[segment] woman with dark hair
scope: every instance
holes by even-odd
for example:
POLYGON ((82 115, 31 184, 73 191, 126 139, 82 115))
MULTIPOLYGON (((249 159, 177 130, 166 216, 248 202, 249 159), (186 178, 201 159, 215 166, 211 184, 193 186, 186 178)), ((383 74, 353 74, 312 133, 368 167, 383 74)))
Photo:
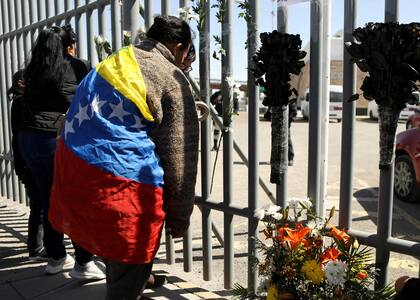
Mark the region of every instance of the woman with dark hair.
POLYGON ((164 221, 169 233, 174 237, 182 237, 188 228, 194 202, 198 155, 198 118, 192 93, 188 80, 182 70, 185 66, 185 60, 192 44, 190 27, 184 20, 170 16, 158 16, 147 33, 147 38, 138 45, 125 47, 101 62, 80 84, 67 115, 64 128, 58 143, 55 162, 61 167, 55 173, 51 196, 50 219, 53 225, 64 232, 84 248, 103 258, 106 265, 107 293, 106 299, 140 299, 151 273, 154 258, 159 247, 164 221))
POLYGON ((42 210, 38 192, 34 177, 24 160, 21 153, 18 142, 18 135, 22 128, 25 112, 25 105, 23 101, 24 85, 24 70, 20 70, 12 76, 12 86, 9 88, 8 93, 9 98, 12 103, 11 108, 12 150, 13 148, 13 163, 16 174, 25 187, 26 194, 29 200, 29 209, 30 207, 28 222, 27 247, 29 255, 29 260, 45 261, 47 258, 43 244, 42 210))
POLYGON ((50 193, 53 180, 54 166, 54 155, 56 148, 57 127, 61 116, 68 110, 77 86, 86 75, 90 68, 89 64, 67 54, 67 48, 74 40, 69 31, 65 31, 59 27, 55 26, 40 32, 31 53, 31 59, 25 71, 24 82, 25 82, 24 99, 26 110, 23 127, 19 134, 18 140, 21 152, 26 164, 35 178, 39 193, 43 212, 44 246, 47 254, 50 258, 45 270, 46 274, 56 274, 75 263, 69 275, 75 278, 82 279, 101 279, 106 278, 104 274, 93 261, 93 255, 84 250, 74 243, 76 264, 71 256, 67 254, 63 240, 63 233, 59 232, 53 228, 48 218, 50 193))

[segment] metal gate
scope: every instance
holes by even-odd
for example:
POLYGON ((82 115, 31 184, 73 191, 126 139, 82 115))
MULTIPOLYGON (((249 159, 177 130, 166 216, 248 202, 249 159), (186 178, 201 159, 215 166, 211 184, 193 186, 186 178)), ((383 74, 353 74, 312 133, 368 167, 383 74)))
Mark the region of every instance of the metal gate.
MULTIPOLYGON (((0 196, 27 204, 24 188, 18 181, 13 169, 11 143, 10 116, 10 103, 5 92, 11 83, 12 74, 24 67, 27 57, 40 29, 55 24, 71 23, 77 31, 79 56, 88 59, 94 64, 98 61, 95 50, 94 37, 99 34, 105 35, 107 26, 111 27, 111 42, 114 49, 122 47, 123 28, 135 34, 141 21, 146 29, 152 24, 153 0, 99 0, 95 1, 67 0, 1 0, 0 43, 1 112, 0 131, 0 196)), ((252 73, 248 72, 248 118, 249 126, 247 159, 234 139, 231 123, 227 120, 220 120, 213 111, 213 119, 224 130, 223 147, 223 201, 215 201, 210 195, 210 120, 205 121, 201 127, 201 195, 195 199, 202 213, 203 271, 204 280, 212 280, 212 229, 224 248, 224 288, 231 288, 233 284, 234 241, 233 216, 240 216, 248 219, 248 254, 255 254, 255 244, 252 238, 258 234, 258 222, 253 216, 258 206, 258 192, 259 185, 269 194, 272 201, 283 206, 286 202, 286 173, 282 184, 277 187, 275 199, 259 176, 258 127, 259 114, 258 99, 259 95, 252 73), (232 183, 233 151, 237 152, 248 168, 248 207, 239 207, 232 204, 233 192, 232 183), (210 214, 213 209, 224 213, 223 236, 212 221, 210 214)), ((377 248, 377 266, 382 268, 378 286, 383 286, 387 280, 387 268, 391 251, 420 257, 420 244, 391 237, 393 178, 393 170, 381 171, 377 234, 351 230, 351 205, 353 185, 353 156, 355 108, 355 103, 343 103, 342 152, 339 223, 360 239, 362 243, 377 248)), ((328 10, 331 0, 311 0, 311 95, 317 100, 326 89, 319 78, 325 75, 321 64, 325 64, 323 43, 329 44, 322 34, 321 19, 328 20, 328 10)), ((325 101, 312 101, 311 116, 310 147, 309 165, 312 173, 308 182, 308 196, 317 200, 316 207, 319 212, 323 212, 322 193, 322 182, 314 180, 322 175, 326 166, 321 164, 322 110, 325 101)), ((200 76, 199 83, 192 82, 195 91, 202 101, 209 104, 210 88, 210 0, 195 0, 203 7, 205 14, 199 36, 199 54, 200 76)), ((231 33, 233 0, 224 0, 225 10, 221 28, 222 46, 226 53, 222 58, 223 106, 231 105, 231 89, 226 78, 232 75, 232 37, 231 33)), ((248 0, 250 20, 247 24, 248 32, 248 62, 250 63, 258 44, 258 7, 262 1, 248 0)), ((345 0, 344 42, 351 40, 355 22, 357 0, 345 0)), ((349 56, 344 52, 344 100, 355 92, 355 67, 349 64, 349 56)), ((192 268, 192 235, 190 229, 183 238, 184 269, 188 273, 192 268)), ((397 20, 398 0, 386 0, 386 21, 397 20)), ((248 288, 255 291, 258 275, 252 270, 250 257, 248 263, 248 288)), ((175 262, 174 244, 171 238, 167 236, 166 245, 167 260, 170 265, 175 262)), ((284 9, 278 8, 278 30, 286 30, 287 15, 284 9)), ((168 14, 171 1, 161 0, 161 14, 168 14)), ((179 7, 190 6, 192 1, 180 0, 179 7)))

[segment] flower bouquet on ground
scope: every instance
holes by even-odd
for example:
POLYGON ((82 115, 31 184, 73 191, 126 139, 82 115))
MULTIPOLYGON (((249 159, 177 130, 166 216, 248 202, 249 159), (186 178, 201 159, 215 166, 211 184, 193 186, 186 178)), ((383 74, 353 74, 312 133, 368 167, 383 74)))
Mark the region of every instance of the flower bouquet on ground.
POLYGON ((288 207, 284 208, 272 206, 256 211, 255 217, 261 220, 265 225, 263 232, 265 240, 257 240, 257 247, 260 254, 256 259, 256 266, 261 282, 256 294, 250 292, 240 285, 236 285, 234 291, 237 298, 242 299, 290 299, 299 300, 340 299, 344 300, 391 299, 395 293, 390 286, 375 292, 372 288, 375 278, 376 272, 370 248, 360 246, 356 239, 345 232, 333 226, 330 222, 334 214, 334 207, 325 219, 317 217, 310 200, 291 200, 288 207))

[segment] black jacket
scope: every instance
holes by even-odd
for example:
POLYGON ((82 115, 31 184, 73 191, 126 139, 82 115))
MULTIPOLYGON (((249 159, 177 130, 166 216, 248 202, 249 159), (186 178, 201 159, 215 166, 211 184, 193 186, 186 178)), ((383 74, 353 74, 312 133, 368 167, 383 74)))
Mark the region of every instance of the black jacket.
POLYGON ((11 118, 12 140, 13 159, 15 171, 20 180, 25 181, 25 176, 29 171, 25 164, 19 148, 18 139, 18 133, 22 130, 24 122, 25 109, 25 105, 23 99, 23 93, 16 92, 12 100, 11 111, 11 118))
POLYGON ((64 74, 62 86, 59 90, 54 90, 45 88, 37 91, 29 91, 25 90, 24 100, 26 105, 26 112, 24 120, 24 129, 56 132, 57 128, 59 117, 67 112, 78 85, 91 69, 90 63, 86 61, 70 56, 67 56, 66 59, 67 65, 67 69, 64 74))

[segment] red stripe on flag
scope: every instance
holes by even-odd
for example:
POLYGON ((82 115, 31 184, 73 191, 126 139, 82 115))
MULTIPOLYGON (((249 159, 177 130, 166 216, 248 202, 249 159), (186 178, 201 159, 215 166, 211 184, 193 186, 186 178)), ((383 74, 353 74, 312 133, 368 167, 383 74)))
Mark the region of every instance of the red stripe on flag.
POLYGON ((161 233, 165 216, 163 209, 163 192, 162 188, 136 182, 116 176, 89 164, 75 155, 60 138, 57 144, 55 163, 54 181, 51 192, 49 219, 55 229, 66 234, 83 248, 92 253, 114 261, 131 264, 144 264, 152 261, 159 247, 161 233))

